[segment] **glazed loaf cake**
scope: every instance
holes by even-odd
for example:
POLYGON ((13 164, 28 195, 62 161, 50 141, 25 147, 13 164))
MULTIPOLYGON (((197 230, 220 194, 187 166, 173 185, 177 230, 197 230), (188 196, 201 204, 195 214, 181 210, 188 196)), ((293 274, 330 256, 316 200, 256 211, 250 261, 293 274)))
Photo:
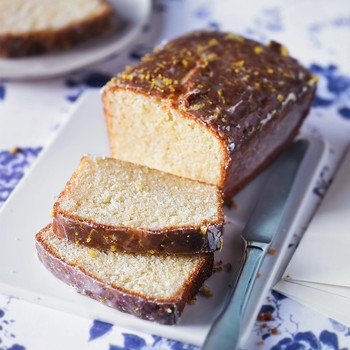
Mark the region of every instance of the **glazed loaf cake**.
POLYGON ((316 79, 294 59, 290 57, 284 47, 274 41, 266 45, 233 34, 214 31, 200 31, 187 34, 172 41, 143 58, 136 66, 130 67, 107 84, 103 92, 103 102, 112 155, 117 158, 144 165, 170 173, 216 185, 223 189, 227 201, 274 159, 281 150, 293 139, 308 111, 316 89, 316 79))
POLYGON ((80 292, 109 306, 141 318, 165 324, 173 324, 177 322, 187 302, 191 300, 205 280, 212 273, 213 261, 213 254, 198 254, 189 256, 136 254, 132 254, 112 252, 103 252, 76 244, 65 239, 60 239, 53 233, 51 224, 36 235, 36 247, 38 256, 44 266, 58 278, 67 284, 74 287, 80 292))
POLYGON ((223 219, 221 194, 216 186, 210 185, 179 177, 142 166, 106 157, 93 157, 85 156, 59 196, 54 206, 53 221, 54 232, 60 237, 64 237, 76 243, 104 250, 132 252, 147 252, 151 254, 158 252, 173 253, 188 253, 211 252, 220 248, 222 243, 223 219))
POLYGON ((91 38, 108 33, 113 29, 116 24, 116 15, 111 5, 106 0, 75 0, 63 1, 41 0, 0 0, 0 57, 17 57, 40 54, 56 50, 66 49, 91 38))

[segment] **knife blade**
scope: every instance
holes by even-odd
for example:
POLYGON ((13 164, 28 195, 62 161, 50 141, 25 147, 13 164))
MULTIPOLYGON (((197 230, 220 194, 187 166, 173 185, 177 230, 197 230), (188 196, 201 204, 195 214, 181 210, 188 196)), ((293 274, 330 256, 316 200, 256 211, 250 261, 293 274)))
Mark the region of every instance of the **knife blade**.
POLYGON ((303 159, 309 144, 307 140, 298 140, 292 144, 269 166, 266 183, 263 186, 256 204, 242 232, 242 237, 246 242, 245 260, 236 286, 229 297, 225 306, 214 322, 206 338, 202 348, 204 350, 219 350, 236 349, 239 339, 241 327, 241 323, 244 315, 245 307, 251 291, 257 272, 274 236, 278 232, 280 224, 286 212, 288 198, 300 165, 303 159))

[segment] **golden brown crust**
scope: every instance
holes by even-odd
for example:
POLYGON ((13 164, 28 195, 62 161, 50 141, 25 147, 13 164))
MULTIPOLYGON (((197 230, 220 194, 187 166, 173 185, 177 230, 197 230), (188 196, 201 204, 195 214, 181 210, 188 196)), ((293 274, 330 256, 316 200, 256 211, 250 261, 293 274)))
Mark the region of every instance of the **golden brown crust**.
POLYGON ((149 320, 164 324, 173 324, 177 322, 187 302, 191 300, 198 291, 205 279, 209 277, 212 272, 214 257, 212 253, 203 255, 201 263, 183 287, 182 291, 171 300, 156 300, 143 295, 134 294, 113 285, 103 283, 98 277, 98 272, 94 275, 88 274, 82 267, 77 264, 69 264, 62 259, 56 252, 52 250, 45 240, 45 234, 52 229, 50 224, 36 235, 36 248, 38 257, 45 267, 55 276, 67 284, 76 288, 79 292, 99 301, 108 306, 133 315, 140 318, 149 320))
POLYGON ((268 124, 263 132, 257 133, 249 140, 245 142, 235 154, 235 156, 229 164, 229 167, 226 173, 227 177, 223 191, 224 195, 224 200, 226 203, 255 177, 259 174, 284 150, 287 145, 291 143, 297 134, 303 121, 308 113, 310 105, 316 90, 310 90, 299 99, 298 104, 291 103, 273 120, 268 124))
POLYGON ((116 15, 113 8, 109 3, 105 2, 101 11, 93 16, 80 21, 76 21, 71 23, 65 27, 55 30, 42 30, 25 33, 11 34, 6 34, 0 35, 0 57, 11 58, 38 55, 58 50, 65 50, 90 39, 110 33, 117 26, 116 15))
POLYGON ((202 225, 194 227, 168 227, 156 230, 128 227, 119 227, 101 224, 85 218, 78 218, 58 209, 56 205, 54 212, 53 225, 53 229, 56 235, 82 245, 108 251, 119 251, 131 253, 139 253, 146 252, 152 254, 158 253, 177 254, 187 254, 212 252, 218 250, 222 247, 223 235, 223 219, 216 223, 203 223, 202 225))
POLYGON ((225 199, 234 194, 275 157, 296 132, 307 113, 316 89, 316 80, 311 73, 290 56, 282 45, 272 41, 267 45, 232 34, 213 31, 199 31, 179 37, 153 53, 144 57, 135 67, 128 67, 125 72, 110 81, 103 93, 106 116, 108 112, 108 95, 112 100, 114 91, 122 89, 142 94, 182 113, 185 118, 191 118, 211 130, 220 141, 225 151, 225 162, 222 166, 222 178, 218 185, 225 189, 225 199), (275 125, 284 119, 296 119, 283 123, 287 126, 274 135, 274 147, 263 154, 258 153, 266 146, 260 142, 270 142, 260 134, 268 135, 269 131, 276 129, 275 125), (251 143, 256 147, 248 168, 243 159, 245 151, 251 143), (232 176, 233 168, 237 173, 241 166, 245 169, 241 180, 232 176), (302 100, 303 109, 294 107, 302 100))

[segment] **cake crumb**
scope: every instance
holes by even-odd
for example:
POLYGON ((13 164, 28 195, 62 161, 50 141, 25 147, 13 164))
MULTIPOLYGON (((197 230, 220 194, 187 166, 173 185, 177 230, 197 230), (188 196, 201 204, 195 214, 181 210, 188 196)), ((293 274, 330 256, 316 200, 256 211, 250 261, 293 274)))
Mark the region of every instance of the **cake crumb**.
POLYGON ((270 247, 268 250, 268 254, 274 255, 275 254, 278 252, 276 248, 270 247))
POLYGON ((226 203, 225 204, 229 209, 236 210, 238 209, 238 205, 236 201, 232 198, 226 203))
POLYGON ((220 272, 221 272, 223 268, 222 267, 223 264, 222 260, 218 260, 220 261, 216 261, 214 264, 213 269, 213 273, 220 272))
POLYGON ((222 270, 222 266, 214 266, 213 269, 214 270, 211 272, 215 273, 223 271, 222 270))
POLYGON ((273 320, 273 316, 271 312, 267 311, 269 312, 262 313, 261 311, 258 315, 257 320, 261 322, 265 322, 264 323, 268 321, 272 321, 273 320))
POLYGON ((21 148, 17 146, 14 146, 16 147, 11 147, 13 148, 9 149, 9 153, 11 154, 15 154, 20 152, 21 150, 21 148))
POLYGON ((228 262, 228 264, 227 262, 224 266, 224 268, 226 272, 230 272, 232 269, 232 264, 228 262))
POLYGON ((203 296, 207 298, 209 298, 213 296, 213 293, 207 285, 203 284, 199 291, 199 293, 203 296))
POLYGON ((279 331, 276 327, 271 329, 271 333, 272 335, 276 335, 279 334, 279 331))

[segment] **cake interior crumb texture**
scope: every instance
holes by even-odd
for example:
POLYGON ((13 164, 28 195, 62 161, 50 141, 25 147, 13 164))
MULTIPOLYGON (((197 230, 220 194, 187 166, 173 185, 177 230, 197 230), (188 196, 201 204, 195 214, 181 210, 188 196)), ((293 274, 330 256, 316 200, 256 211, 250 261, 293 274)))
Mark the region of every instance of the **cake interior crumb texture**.
POLYGON ((109 252, 104 252, 75 244, 64 239, 57 238, 51 230, 43 230, 42 236, 45 243, 53 253, 68 264, 77 265, 81 268, 88 274, 100 280, 102 283, 111 285, 128 293, 133 293, 144 296, 151 299, 162 300, 174 299, 180 295, 186 283, 190 283, 192 276, 197 274, 205 256, 197 254, 191 256, 132 254, 109 252))
POLYGON ((58 199, 59 206, 58 210, 62 210, 79 218, 91 218, 96 223, 115 226, 153 229, 155 230, 173 226, 202 225, 218 221, 221 216, 221 200, 217 187, 199 182, 186 179, 130 163, 111 158, 101 157, 92 157, 84 156, 81 161, 79 166, 58 199))
POLYGON ((183 117, 180 112, 157 101, 131 91, 118 90, 108 97, 107 103, 109 131, 111 143, 111 151, 113 156, 119 159, 130 161, 184 177, 195 179, 212 184, 219 184, 222 176, 221 171, 223 167, 225 153, 219 140, 208 128, 192 119, 183 117), (132 126, 132 132, 128 131, 132 126))
POLYGON ((70 24, 83 20, 91 16, 99 15, 106 10, 104 0, 75 0, 65 1, 43 0, 0 0, 0 34, 19 34, 47 30, 55 30, 63 28, 70 24))

